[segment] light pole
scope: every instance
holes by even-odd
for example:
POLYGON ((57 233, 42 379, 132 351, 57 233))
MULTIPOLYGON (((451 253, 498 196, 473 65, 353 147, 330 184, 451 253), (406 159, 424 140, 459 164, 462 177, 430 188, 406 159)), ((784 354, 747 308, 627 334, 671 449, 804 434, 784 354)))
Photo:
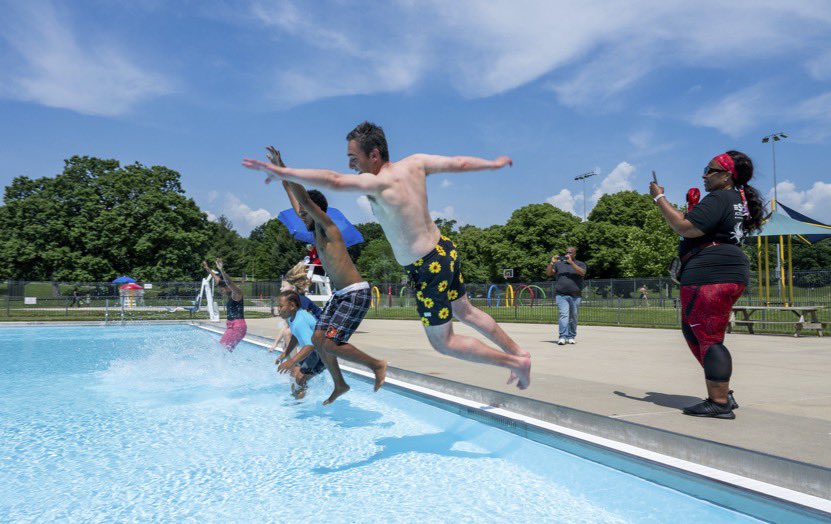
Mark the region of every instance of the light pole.
POLYGON ((584 210, 583 216, 585 222, 587 220, 586 209, 586 197, 585 192, 586 184, 585 180, 593 176, 598 176, 596 175, 600 174, 594 171, 590 171, 580 175, 574 178, 575 181, 583 180, 582 196, 583 194, 583 212, 584 210))
MULTIPOLYGON (((761 138, 761 143, 770 143, 772 148, 774 188, 774 205, 771 211, 774 211, 776 203, 778 203, 775 150, 775 142, 780 141, 788 136, 781 132, 776 132, 761 138)), ((783 289, 784 277, 784 265, 783 238, 780 234, 777 246, 777 265, 778 285, 780 296, 780 300, 784 301, 783 289)), ((766 250, 765 256, 768 255, 766 250)))
POLYGON ((775 142, 782 140, 780 139, 788 138, 787 135, 781 132, 773 133, 764 137, 762 137, 761 142, 764 143, 770 143, 772 148, 773 166, 774 190, 774 201, 778 202, 777 188, 776 171, 775 146, 775 142))

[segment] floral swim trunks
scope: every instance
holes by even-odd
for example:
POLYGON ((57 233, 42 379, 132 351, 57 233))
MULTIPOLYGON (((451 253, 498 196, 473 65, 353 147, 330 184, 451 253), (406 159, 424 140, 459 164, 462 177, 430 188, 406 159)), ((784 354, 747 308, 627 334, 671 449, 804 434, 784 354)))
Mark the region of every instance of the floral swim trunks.
POLYGON ((451 303, 465 294, 464 278, 461 273, 461 261, 455 245, 449 238, 442 236, 433 251, 406 267, 410 280, 416 289, 417 307, 419 315, 424 326, 434 326, 443 324, 452 320, 452 310, 451 303))

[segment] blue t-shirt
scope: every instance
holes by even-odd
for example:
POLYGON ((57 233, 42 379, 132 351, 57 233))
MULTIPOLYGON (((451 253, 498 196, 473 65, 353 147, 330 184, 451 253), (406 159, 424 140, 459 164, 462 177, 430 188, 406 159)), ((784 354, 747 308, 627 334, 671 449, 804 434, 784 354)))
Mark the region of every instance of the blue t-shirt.
POLYGON ((302 348, 303 346, 312 345, 312 336, 317 322, 313 315, 307 311, 302 309, 296 312, 293 320, 289 320, 288 322, 292 335, 297 339, 299 348, 302 348))
POLYGON ((314 302, 304 295, 300 294, 299 296, 300 300, 301 308, 307 311, 313 315, 315 319, 319 319, 322 314, 322 309, 315 304, 314 302))

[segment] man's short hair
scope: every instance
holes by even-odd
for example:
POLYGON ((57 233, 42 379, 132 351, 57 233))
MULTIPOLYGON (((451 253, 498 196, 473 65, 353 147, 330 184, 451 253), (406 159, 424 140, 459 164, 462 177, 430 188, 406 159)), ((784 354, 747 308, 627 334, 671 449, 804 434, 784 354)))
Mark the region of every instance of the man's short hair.
POLYGON ((308 194, 311 200, 324 212, 326 212, 328 208, 328 202, 325 196, 318 190, 313 189, 308 191, 308 194))
POLYGON ((299 295, 295 291, 287 290, 288 291, 283 291, 277 296, 284 297, 288 302, 293 303, 298 310, 301 307, 299 295))
POLYGON ((348 141, 355 140, 361 149, 365 154, 369 155, 373 149, 377 148, 383 161, 385 162, 389 161, 389 155, 387 143, 383 129, 379 126, 371 122, 365 121, 354 128, 346 137, 348 141))

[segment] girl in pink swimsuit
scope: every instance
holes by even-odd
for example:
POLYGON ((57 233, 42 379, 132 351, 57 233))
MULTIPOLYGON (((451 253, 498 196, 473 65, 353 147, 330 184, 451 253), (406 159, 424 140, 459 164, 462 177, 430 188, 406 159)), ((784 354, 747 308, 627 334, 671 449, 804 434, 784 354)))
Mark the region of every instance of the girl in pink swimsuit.
MULTIPOLYGON (((227 299, 226 304, 226 330, 219 342, 231 352, 239 342, 243 340, 247 332, 247 326, 244 316, 244 299, 242 291, 224 271, 222 259, 216 259, 216 265, 222 278, 212 272, 217 287, 227 299)), ((210 271, 207 262, 203 262, 203 266, 210 271)))

